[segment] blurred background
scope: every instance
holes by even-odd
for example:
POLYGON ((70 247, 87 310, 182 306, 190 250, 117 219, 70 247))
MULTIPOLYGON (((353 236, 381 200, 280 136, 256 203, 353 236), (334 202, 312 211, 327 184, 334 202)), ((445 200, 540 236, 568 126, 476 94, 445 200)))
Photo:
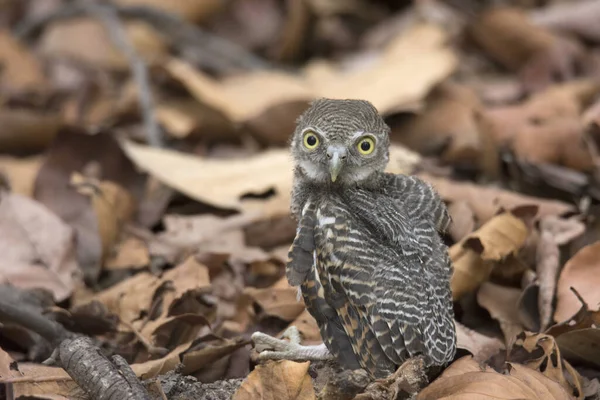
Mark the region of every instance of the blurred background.
MULTIPOLYGON (((20 305, 41 310, 70 330, 97 338, 110 352, 123 355, 139 376, 154 377, 172 371, 181 360, 186 367, 178 371, 204 382, 237 379, 233 392, 254 368, 249 337, 256 330, 275 335, 291 324, 298 326, 306 343, 320 343, 317 326, 284 278, 285 261, 296 227, 288 212, 292 165, 286 148, 297 118, 315 97, 358 98, 371 101, 390 124, 393 145, 389 171, 416 174, 433 184, 448 204, 454 223, 445 238, 456 268, 452 281, 461 352, 498 366, 507 358, 526 365, 556 382, 575 399, 594 394, 600 369, 598 349, 587 345, 598 339, 598 314, 580 314, 600 304, 600 224, 597 219, 600 196, 600 1, 578 0, 404 0, 0 0, 0 280, 34 295, 20 305), (509 355, 516 342, 519 349, 539 348, 543 355, 509 355), (561 357, 565 358, 547 374, 542 357, 561 357), (551 335, 553 346, 539 347, 551 335)), ((53 350, 38 335, 17 325, 0 326, 0 346, 7 355, 42 376, 50 373, 39 365, 53 350)), ((20 393, 38 394, 50 389, 20 382, 20 393)))

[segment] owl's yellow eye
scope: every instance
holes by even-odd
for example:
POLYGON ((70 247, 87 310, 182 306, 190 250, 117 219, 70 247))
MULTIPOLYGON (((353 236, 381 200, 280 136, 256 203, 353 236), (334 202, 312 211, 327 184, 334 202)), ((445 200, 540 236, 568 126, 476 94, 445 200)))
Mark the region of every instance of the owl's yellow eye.
POLYGON ((372 153, 374 151, 375 147, 375 143, 373 139, 369 137, 365 137, 358 142, 357 146, 358 152, 364 155, 368 155, 372 153))
POLYGON ((314 150, 319 144, 319 140, 317 136, 311 131, 310 131, 304 134, 303 141, 305 147, 310 150, 314 150))

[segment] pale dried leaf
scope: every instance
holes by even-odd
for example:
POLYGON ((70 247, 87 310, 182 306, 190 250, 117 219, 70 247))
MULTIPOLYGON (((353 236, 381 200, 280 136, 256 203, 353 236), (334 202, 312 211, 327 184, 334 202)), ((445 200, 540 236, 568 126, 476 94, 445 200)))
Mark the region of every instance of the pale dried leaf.
POLYGON ((469 356, 465 356, 448 367, 441 376, 417 395, 417 400, 453 400, 466 399, 489 400, 571 400, 570 396, 559 385, 538 372, 516 364, 511 364, 507 374, 501 374, 488 367, 481 365, 469 356))
POLYGON ((300 315, 305 307, 304 303, 298 299, 298 288, 287 285, 289 287, 279 288, 267 288, 263 289, 251 288, 246 288, 244 293, 251 297, 262 309, 265 314, 269 316, 274 316, 282 319, 286 321, 292 321, 300 315))
MULTIPOLYGON (((114 45, 101 23, 94 19, 82 17, 68 20, 60 24, 53 24, 48 27, 40 41, 40 49, 43 54, 52 57, 65 57, 106 68, 120 70, 127 70, 129 66, 127 59, 114 45)), ((155 60, 167 54, 167 47, 161 36, 149 25, 143 22, 133 21, 125 24, 125 29, 129 39, 136 50, 144 59, 155 60)))
POLYGON ((554 314, 554 321, 561 322, 567 320, 575 314, 579 309, 581 304, 577 297, 570 289, 572 286, 579 293, 587 304, 593 309, 597 309, 600 302, 600 291, 597 290, 600 285, 600 275, 598 272, 600 265, 600 242, 596 242, 581 249, 566 263, 560 275, 557 286, 557 302, 554 314))
POLYGON ((534 205, 538 207, 537 217, 539 218, 550 215, 561 215, 566 213, 576 211, 573 206, 564 202, 533 197, 520 194, 496 188, 461 182, 451 180, 437 177, 425 173, 421 173, 417 175, 432 184, 444 200, 450 203, 461 201, 466 201, 475 214, 480 225, 489 220, 501 209, 510 210, 520 206, 525 206, 534 205))
POLYGON ((0 248, 3 255, 0 267, 0 280, 22 288, 43 288, 49 290, 53 295, 56 301, 63 301, 70 295, 76 282, 81 276, 75 257, 74 233, 72 229, 42 205, 32 199, 16 194, 10 194, 6 192, 0 192, 0 248))
POLYGON ((552 233, 544 228, 543 219, 541 225, 541 234, 537 244, 536 259, 537 257, 536 268, 539 288, 538 301, 538 308, 540 316, 540 324, 543 329, 550 324, 552 318, 553 304, 554 297, 558 273, 560 266, 560 251, 557 243, 552 233))
POLYGON ((510 348, 517 335, 523 331, 523 326, 521 325, 518 313, 518 301, 521 294, 521 290, 502 286, 488 282, 484 282, 479 289, 477 296, 478 303, 489 312, 492 317, 498 321, 505 337, 506 347, 510 348))
POLYGON ((558 383, 569 393, 579 400, 583 400, 583 394, 581 382, 581 377, 577 371, 562 357, 561 352, 554 338, 546 334, 541 333, 523 332, 517 340, 509 356, 509 361, 520 363, 530 368, 540 372, 553 381, 558 383))
POLYGON ((88 398, 80 388, 62 368, 54 367, 31 363, 18 363, 19 372, 15 376, 6 378, 2 377, 3 384, 12 388, 12 392, 15 398, 32 396, 63 396, 69 399, 78 400, 87 400, 88 398))
POLYGON ((244 381, 239 389, 233 396, 233 400, 253 400, 258 398, 266 400, 312 400, 316 398, 311 378, 308 372, 310 362, 298 363, 291 361, 284 360, 265 363, 256 367, 244 381))
POLYGON ((25 196, 32 197, 34 188, 35 180, 41 166, 43 160, 43 156, 33 156, 25 158, 19 158, 7 156, 0 156, 0 173, 7 182, 11 192, 25 196))
POLYGON ((120 243, 113 256, 109 259, 107 261, 104 268, 108 270, 129 269, 137 269, 147 267, 150 263, 150 257, 148 248, 144 241, 133 237, 129 237, 120 243))
POLYGON ((597 327, 593 328, 588 328, 567 332, 557 337, 556 342, 560 349, 563 357, 574 363, 579 363, 588 365, 594 368, 600 368, 600 350, 597 344, 600 343, 600 329, 597 327))
POLYGON ((452 72, 457 62, 455 55, 447 46, 444 31, 433 25, 420 25, 390 42, 381 57, 365 69, 346 72, 342 71, 316 79, 314 74, 309 74, 304 78, 280 72, 257 72, 230 77, 220 82, 196 70, 190 65, 180 60, 170 60, 165 67, 172 75, 183 83, 198 100, 224 112, 234 121, 243 122, 256 117, 269 108, 278 105, 300 101, 307 101, 319 97, 364 99, 372 102, 379 111, 384 114, 392 112, 422 99, 430 88, 452 72), (389 87, 399 88, 389 91, 389 87))
POLYGON ((509 212, 505 212, 493 218, 474 232, 450 248, 449 253, 454 265, 454 269, 451 284, 454 299, 458 299, 467 293, 474 291, 479 285, 487 280, 495 264, 518 252, 524 244, 527 237, 528 229, 524 222, 509 212))
POLYGON ((25 90, 30 89, 42 89, 47 83, 43 73, 42 66, 32 53, 12 36, 8 31, 2 29, 0 32, 0 63, 2 67, 0 74, 0 79, 4 84, 13 89, 25 90))
MULTIPOLYGON (((288 214, 293 173, 293 166, 290 154, 287 150, 269 150, 248 158, 227 160, 202 158, 179 152, 140 145, 125 141, 123 148, 138 166, 165 184, 190 197, 211 205, 222 208, 255 212, 261 217, 288 214), (272 189, 277 193, 266 200, 242 199, 244 194, 262 194, 272 189)), ((408 173, 419 159, 417 155, 399 146, 393 146, 390 150, 390 162, 386 171, 397 173, 408 173)))
POLYGON ((476 331, 471 329, 456 321, 455 322, 457 337, 457 348, 469 351, 477 362, 484 362, 504 348, 504 345, 500 339, 486 336, 476 331))
POLYGON ((150 379, 173 370, 181 363, 180 359, 180 355, 190 347, 191 342, 185 343, 178 346, 168 354, 161 358, 140 363, 132 364, 131 368, 140 379, 150 379))

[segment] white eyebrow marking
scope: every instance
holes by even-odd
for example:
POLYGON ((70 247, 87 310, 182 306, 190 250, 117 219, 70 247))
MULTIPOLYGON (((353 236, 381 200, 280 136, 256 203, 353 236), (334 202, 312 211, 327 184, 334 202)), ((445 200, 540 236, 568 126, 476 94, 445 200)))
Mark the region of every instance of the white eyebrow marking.
POLYGON ((352 136, 351 139, 353 140, 359 137, 364 135, 366 133, 363 131, 357 131, 359 132, 355 132, 352 136))

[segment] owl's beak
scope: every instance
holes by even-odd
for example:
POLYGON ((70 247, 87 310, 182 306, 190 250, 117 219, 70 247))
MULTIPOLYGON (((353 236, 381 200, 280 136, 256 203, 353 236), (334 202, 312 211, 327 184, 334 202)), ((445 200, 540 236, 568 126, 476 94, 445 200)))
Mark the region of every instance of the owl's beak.
POLYGON ((332 182, 335 182, 343 166, 343 162, 346 157, 346 153, 345 149, 341 148, 334 147, 330 147, 327 152, 327 155, 329 159, 329 170, 331 177, 332 182))

